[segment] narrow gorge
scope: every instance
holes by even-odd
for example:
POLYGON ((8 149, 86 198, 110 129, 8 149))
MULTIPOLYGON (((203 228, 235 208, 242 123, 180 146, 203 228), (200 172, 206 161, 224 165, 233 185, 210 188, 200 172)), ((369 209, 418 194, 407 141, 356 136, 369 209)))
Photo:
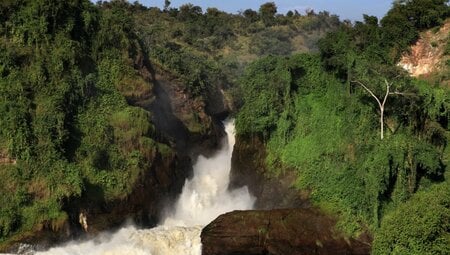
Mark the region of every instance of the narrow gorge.
POLYGON ((405 0, 377 2, 361 0, 361 5, 311 2, 310 9, 303 0, 283 1, 277 0, 264 3, 203 0, 196 4, 167 1, 153 4, 147 1, 37 0, 1 0, 0 10, 0 253, 19 255, 114 255, 118 254, 191 255, 412 254, 449 254, 450 240, 450 0, 405 0))
POLYGON ((185 182, 181 195, 173 205, 166 208, 166 214, 161 222, 157 227, 150 229, 138 229, 132 226, 127 226, 112 234, 103 234, 90 241, 78 243, 70 243, 57 248, 52 248, 48 251, 35 253, 39 255, 82 255, 86 254, 99 255, 113 254, 154 255, 201 255, 201 246, 200 233, 203 227, 221 214, 235 210, 247 210, 252 209, 255 198, 250 195, 246 187, 229 191, 228 188, 231 165, 231 157, 235 141, 233 120, 226 120, 224 124, 226 137, 221 143, 219 150, 210 157, 199 156, 193 166, 193 177, 185 182))

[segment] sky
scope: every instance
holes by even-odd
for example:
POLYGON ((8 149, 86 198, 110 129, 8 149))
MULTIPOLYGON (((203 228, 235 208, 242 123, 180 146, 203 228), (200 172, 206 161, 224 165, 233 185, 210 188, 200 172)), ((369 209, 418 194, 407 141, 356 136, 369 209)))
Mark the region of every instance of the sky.
MULTIPOLYGON (((232 13, 236 13, 241 10, 249 9, 258 10, 259 6, 267 2, 275 2, 278 8, 278 13, 285 13, 289 10, 297 10, 303 14, 306 9, 310 8, 318 12, 323 10, 327 10, 332 14, 337 14, 342 20, 349 19, 353 21, 358 20, 362 20, 362 14, 367 14, 379 17, 383 17, 390 8, 393 0, 223 0, 171 0, 171 7, 178 7, 183 4, 190 3, 200 6, 205 10, 209 7, 215 7, 221 10, 232 13)), ((137 0, 145 6, 157 6, 162 8, 164 4, 164 0, 137 0)))

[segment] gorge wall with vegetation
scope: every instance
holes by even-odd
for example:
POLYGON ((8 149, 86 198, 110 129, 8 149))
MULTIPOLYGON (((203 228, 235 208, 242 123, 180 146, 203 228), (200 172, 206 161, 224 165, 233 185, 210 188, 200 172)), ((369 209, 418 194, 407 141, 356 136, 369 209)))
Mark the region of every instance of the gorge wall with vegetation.
MULTIPOLYGON (((243 146, 249 152, 256 151, 274 176, 279 174, 295 180, 295 188, 309 195, 312 202, 329 212, 340 216, 340 228, 352 236, 368 231, 374 235, 373 254, 445 254, 450 246, 450 184, 448 180, 450 97, 447 68, 433 79, 413 79, 397 65, 400 58, 426 29, 436 29, 449 19, 448 0, 396 0, 390 11, 380 21, 375 17, 364 15, 364 21, 352 24, 326 12, 300 14, 296 11, 278 15, 275 3, 264 3, 257 12, 249 9, 237 14, 230 14, 211 7, 204 11, 198 6, 187 4, 172 9, 168 0, 163 10, 121 0, 93 3, 87 0, 5 0, 0 2, 0 221, 0 250, 24 239, 36 237, 36 232, 51 232, 63 239, 73 234, 73 228, 83 231, 79 223, 79 214, 88 215, 90 231, 95 232, 121 224, 129 215, 143 225, 150 226, 156 222, 161 203, 178 193, 190 171, 190 157, 214 147, 223 132, 217 121, 231 113, 235 115, 239 142, 257 140, 259 148, 253 150, 243 146)), ((446 43, 445 57, 450 53, 446 43)))
MULTIPOLYGON (((0 165, 1 179, 0 237, 2 241, 15 234, 20 235, 45 228, 56 230, 63 228, 68 221, 70 203, 77 199, 88 200, 87 205, 124 199, 132 193, 135 185, 145 172, 154 167, 158 158, 174 158, 175 151, 158 140, 155 128, 149 121, 151 113, 126 103, 130 96, 142 98, 151 97, 151 85, 147 67, 134 64, 143 54, 143 50, 132 28, 132 20, 125 10, 114 6, 101 9, 92 5, 89 1, 6 1, 1 4, 0 92, 2 98, 0 104, 0 148, 2 155, 14 162, 0 165)), ((73 223, 79 219, 70 219, 73 223)))
POLYGON ((418 37, 420 31, 442 25, 449 16, 448 1, 397 1, 380 23, 376 17, 364 16, 364 22, 357 22, 352 26, 344 24, 336 31, 329 34, 319 42, 320 53, 316 54, 300 54, 287 57, 271 56, 265 57, 249 65, 240 81, 243 105, 237 115, 236 124, 239 141, 251 141, 252 136, 264 141, 267 152, 265 163, 275 176, 293 170, 298 175, 295 185, 298 189, 309 190, 312 201, 329 212, 336 213, 341 217, 340 228, 353 235, 368 231, 374 234, 373 254, 445 254, 450 246, 449 231, 450 208, 448 172, 449 148, 450 92, 445 83, 432 83, 409 77, 408 73, 397 66, 400 56, 418 37))
POLYGON ((121 0, 93 3, 87 0, 56 1, 52 0, 7 0, 0 3, 0 175, 0 251, 19 241, 39 241, 39 233, 53 233, 52 238, 62 240, 84 230, 92 233, 121 224, 127 217, 131 217, 140 224, 150 226, 156 222, 162 203, 178 193, 190 171, 190 156, 207 151, 216 146, 223 132, 218 121, 234 109, 233 88, 247 63, 267 54, 288 55, 294 52, 317 50, 317 40, 340 25, 338 17, 325 12, 303 15, 291 12, 286 15, 278 15, 274 3, 264 4, 259 11, 247 10, 240 14, 229 14, 213 8, 203 11, 200 7, 189 4, 173 9, 169 5, 163 10, 121 0), (88 229, 78 223, 82 217, 87 217, 88 229))

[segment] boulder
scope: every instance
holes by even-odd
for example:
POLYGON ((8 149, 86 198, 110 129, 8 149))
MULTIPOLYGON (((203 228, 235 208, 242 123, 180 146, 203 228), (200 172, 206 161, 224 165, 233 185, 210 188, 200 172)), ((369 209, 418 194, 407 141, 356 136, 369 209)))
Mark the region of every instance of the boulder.
POLYGON ((335 254, 370 254, 370 241, 367 237, 358 239, 347 238, 341 233, 335 229, 335 220, 316 209, 308 208, 304 209, 282 209, 262 211, 235 211, 221 215, 202 230, 201 237, 203 255, 270 255, 335 254))

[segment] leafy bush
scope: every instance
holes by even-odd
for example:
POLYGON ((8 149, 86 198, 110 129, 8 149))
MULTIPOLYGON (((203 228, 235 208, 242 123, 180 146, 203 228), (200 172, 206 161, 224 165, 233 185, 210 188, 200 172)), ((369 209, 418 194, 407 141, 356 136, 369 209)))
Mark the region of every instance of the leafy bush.
POLYGON ((396 209, 391 212, 387 213, 382 222, 380 229, 375 232, 375 237, 373 247, 373 254, 447 254, 450 246, 450 186, 448 181, 441 184, 436 185, 427 190, 420 191, 409 200, 403 204, 399 205, 396 209))

